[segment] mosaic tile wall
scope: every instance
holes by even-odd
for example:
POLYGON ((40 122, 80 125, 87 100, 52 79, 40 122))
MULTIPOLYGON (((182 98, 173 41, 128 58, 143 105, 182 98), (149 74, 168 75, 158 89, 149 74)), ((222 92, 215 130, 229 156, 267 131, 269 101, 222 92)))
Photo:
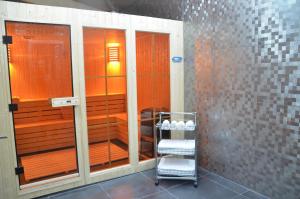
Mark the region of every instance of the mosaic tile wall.
POLYGON ((256 190, 275 199, 300 199, 300 137, 299 133, 300 107, 300 0, 185 0, 183 7, 185 58, 185 107, 186 111, 195 110, 199 113, 199 141, 200 165, 223 176, 256 190))
POLYGON ((256 190, 275 199, 300 199, 300 137, 299 133, 300 107, 300 0, 185 0, 180 3, 176 0, 140 0, 126 8, 122 8, 120 12, 149 16, 173 19, 183 19, 184 23, 185 69, 185 111, 198 111, 200 120, 199 127, 199 143, 200 165, 223 176, 256 190))

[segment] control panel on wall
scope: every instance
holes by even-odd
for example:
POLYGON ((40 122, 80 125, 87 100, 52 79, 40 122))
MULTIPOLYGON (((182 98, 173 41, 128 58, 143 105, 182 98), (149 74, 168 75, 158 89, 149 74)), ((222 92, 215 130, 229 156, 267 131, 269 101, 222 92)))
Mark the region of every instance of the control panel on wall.
POLYGON ((79 105, 79 98, 77 97, 67 97, 63 98, 52 98, 51 101, 52 107, 56 107, 71 106, 75 106, 79 105))

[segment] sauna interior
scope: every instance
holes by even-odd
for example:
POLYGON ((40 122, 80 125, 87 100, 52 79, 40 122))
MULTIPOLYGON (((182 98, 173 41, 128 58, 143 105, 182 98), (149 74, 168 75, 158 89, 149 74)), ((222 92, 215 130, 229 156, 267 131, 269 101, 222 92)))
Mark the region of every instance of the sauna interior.
MULTIPOLYGON (((21 185, 78 172, 74 107, 51 107, 51 98, 57 98, 69 96, 73 96, 70 30, 70 26, 15 22, 5 22, 7 33, 14 38, 13 44, 8 46, 9 65, 12 100, 19 108, 13 113, 15 132, 17 157, 18 165, 25 170, 19 177, 21 185)), ((124 30, 83 27, 84 71, 89 152, 89 163, 91 172, 97 171, 129 163, 128 142, 127 80, 126 69, 126 39, 124 30)), ((136 67, 138 115, 138 148, 140 161, 147 160, 154 157, 154 126, 158 121, 158 112, 163 111, 170 111, 170 65, 169 34, 160 33, 142 32, 136 31, 136 67)), ((170 136, 169 132, 165 132, 164 137, 170 136)))
POLYGON ((84 60, 86 97, 86 104, 88 131, 89 153, 90 167, 91 171, 99 170, 123 164, 128 164, 128 126, 127 111, 126 56, 125 33, 123 30, 117 30, 93 28, 83 27, 84 60))
MULTIPOLYGON (((154 140, 153 133, 155 124, 158 122, 159 118, 158 112, 163 111, 170 112, 170 67, 169 62, 170 56, 169 35, 160 33, 136 32, 136 58, 137 66, 136 71, 137 87, 137 93, 139 134, 139 159, 140 161, 149 159, 154 157, 154 140)), ((170 137, 170 132, 164 132, 164 138, 170 137)))
POLYGON ((72 107, 65 107, 53 108, 49 102, 50 98, 73 96, 72 81, 72 69, 70 43, 70 26, 50 25, 13 22, 6 22, 6 32, 14 37, 14 44, 8 47, 8 52, 11 92, 12 102, 18 105, 18 110, 13 113, 14 122, 17 158, 18 164, 24 168, 24 172, 20 177, 20 184, 25 184, 37 180, 78 172, 77 159, 77 151, 75 141, 74 111, 72 107))

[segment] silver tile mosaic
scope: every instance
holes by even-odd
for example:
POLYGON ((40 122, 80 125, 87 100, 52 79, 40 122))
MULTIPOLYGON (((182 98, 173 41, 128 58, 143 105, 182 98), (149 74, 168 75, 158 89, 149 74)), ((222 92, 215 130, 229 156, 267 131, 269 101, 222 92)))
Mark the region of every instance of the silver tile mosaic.
POLYGON ((157 17, 184 20, 185 82, 185 111, 198 111, 200 120, 199 125, 200 159, 199 164, 203 167, 251 188, 274 199, 300 199, 300 193, 300 99, 300 0, 163 0, 139 0, 129 7, 121 9, 121 12, 157 17))
POLYGON ((200 120, 199 138, 200 146, 200 164, 204 167, 275 199, 300 199, 300 137, 299 133, 300 107, 300 0, 185 0, 183 6, 185 57, 185 110, 197 110, 200 120))

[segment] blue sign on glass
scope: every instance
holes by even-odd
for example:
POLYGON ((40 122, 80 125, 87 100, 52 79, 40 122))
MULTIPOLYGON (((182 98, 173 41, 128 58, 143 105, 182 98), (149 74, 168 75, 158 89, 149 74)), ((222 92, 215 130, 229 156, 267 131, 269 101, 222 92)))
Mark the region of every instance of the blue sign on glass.
POLYGON ((183 58, 179 56, 176 56, 172 57, 173 64, 174 63, 178 63, 182 62, 183 58))

